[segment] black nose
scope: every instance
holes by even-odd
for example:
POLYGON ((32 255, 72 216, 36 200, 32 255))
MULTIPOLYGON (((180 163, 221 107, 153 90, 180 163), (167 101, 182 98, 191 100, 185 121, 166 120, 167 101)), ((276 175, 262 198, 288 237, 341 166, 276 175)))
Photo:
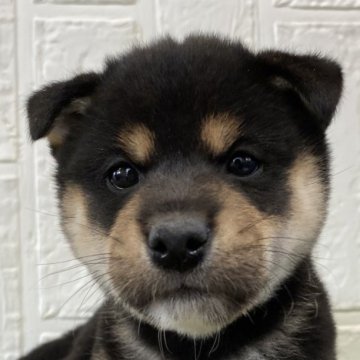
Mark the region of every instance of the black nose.
POLYGON ((206 246, 209 236, 209 231, 204 221, 192 219, 184 219, 180 218, 161 222, 153 226, 149 235, 148 243, 152 260, 157 265, 164 268, 182 272, 187 271, 195 267, 200 263, 204 256, 206 246))

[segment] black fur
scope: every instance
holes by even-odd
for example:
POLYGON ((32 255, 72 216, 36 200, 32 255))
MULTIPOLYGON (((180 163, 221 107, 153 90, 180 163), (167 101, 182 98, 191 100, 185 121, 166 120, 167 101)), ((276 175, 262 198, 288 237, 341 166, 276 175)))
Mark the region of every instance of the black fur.
MULTIPOLYGON (((68 128, 61 145, 52 149, 58 163, 56 178, 61 199, 68 183, 78 184, 86 193, 91 221, 107 233, 113 225, 118 212, 140 189, 144 189, 138 221, 144 233, 148 233, 152 216, 173 211, 202 212, 211 226, 222 205, 217 197, 208 192, 207 180, 220 181, 242 194, 262 213, 287 219, 291 216, 291 190, 288 183, 289 170, 299 155, 305 151, 315 157, 326 198, 328 190, 328 156, 325 132, 335 111, 342 89, 341 68, 331 60, 317 56, 301 56, 271 51, 252 53, 240 44, 215 37, 193 36, 180 43, 168 38, 110 60, 103 72, 80 75, 69 81, 52 84, 37 92, 28 101, 28 111, 31 138, 36 140, 48 134, 57 126, 55 119, 77 98, 89 97, 92 101, 85 112, 74 114, 74 121, 68 120, 62 125, 68 128), (155 150, 146 164, 134 164, 141 174, 139 184, 120 192, 109 191, 105 175, 122 160, 128 161, 126 154, 115 142, 120 129, 131 127, 143 122, 156 136, 155 150), (241 136, 227 152, 214 158, 205 151, 198 138, 204 116, 228 112, 241 121, 241 136), (261 159, 262 168, 260 173, 246 179, 239 179, 226 171, 226 163, 236 150, 248 152, 261 159)), ((221 332, 219 344, 215 338, 195 342, 171 332, 167 333, 166 359, 186 360, 194 357, 194 345, 200 359, 230 359, 249 360, 302 359, 335 360, 334 327, 326 294, 312 267, 309 253, 265 303, 251 310, 248 317, 240 317, 221 332)), ((43 346, 23 359, 91 359, 91 354, 101 348, 107 354, 105 359, 125 359, 127 339, 118 338, 118 329, 124 325, 136 335, 146 351, 159 353, 157 329, 146 323, 138 324, 126 311, 110 298, 88 324, 59 340, 43 346)), ((217 288, 241 303, 244 296, 219 283, 217 288)), ((150 298, 145 293, 132 300, 140 309, 150 298)))

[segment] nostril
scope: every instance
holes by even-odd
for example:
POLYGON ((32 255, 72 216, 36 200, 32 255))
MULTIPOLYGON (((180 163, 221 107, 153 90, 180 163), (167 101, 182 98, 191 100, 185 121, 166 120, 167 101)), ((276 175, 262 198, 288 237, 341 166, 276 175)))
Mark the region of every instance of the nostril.
POLYGON ((199 249, 203 247, 203 246, 206 241, 205 239, 194 237, 190 237, 187 242, 186 245, 186 250, 191 254, 195 254, 199 249))
POLYGON ((153 245, 152 243, 151 249, 157 253, 161 256, 165 256, 168 254, 168 250, 165 244, 165 240, 164 242, 163 239, 159 238, 157 238, 153 245))
POLYGON ((162 268, 183 272, 187 271, 196 267, 203 259, 205 255, 210 233, 206 226, 203 222, 193 220, 180 221, 162 222, 154 225, 150 230, 147 243, 150 257, 154 264, 162 268))

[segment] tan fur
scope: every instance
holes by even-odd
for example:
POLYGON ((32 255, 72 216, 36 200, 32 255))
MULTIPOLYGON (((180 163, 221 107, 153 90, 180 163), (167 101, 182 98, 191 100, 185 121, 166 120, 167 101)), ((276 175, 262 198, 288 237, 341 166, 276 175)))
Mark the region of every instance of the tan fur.
MULTIPOLYGON (((139 249, 145 247, 146 240, 136 220, 138 216, 139 206, 139 196, 135 195, 118 214, 110 233, 110 236, 117 238, 121 237, 121 246, 120 248, 119 243, 113 242, 111 246, 111 252, 115 255, 123 256, 125 253, 127 258, 133 258, 137 260, 140 254, 139 249)), ((145 251, 140 251, 144 256, 146 255, 145 251)))
POLYGON ((69 106, 64 109, 58 117, 54 120, 54 124, 47 136, 48 141, 52 146, 56 148, 63 144, 66 137, 69 133, 69 126, 68 122, 71 122, 71 116, 74 114, 83 114, 88 106, 89 106, 90 100, 89 98, 80 98, 73 101, 69 106))
POLYGON ((290 210, 286 218, 282 219, 282 225, 278 230, 275 237, 269 242, 268 257, 268 262, 275 265, 271 266, 274 276, 269 279, 269 286, 276 287, 282 279, 292 273, 296 264, 304 257, 310 253, 321 230, 326 215, 327 195, 327 191, 320 178, 319 169, 316 159, 312 154, 304 153, 299 155, 293 166, 289 169, 288 182, 291 193, 290 206, 290 210))
MULTIPOLYGON (((298 158, 289 172, 289 184, 292 190, 291 205, 291 217, 288 226, 288 231, 293 237, 308 240, 308 245, 305 250, 305 254, 311 249, 315 240, 319 235, 321 229, 326 216, 327 196, 327 190, 320 177, 320 172, 317 160, 313 155, 307 154, 301 154, 298 158)), ((300 248, 305 245, 299 245, 300 248)), ((298 247, 296 250, 299 251, 298 247)))
MULTIPOLYGON (((62 226, 75 255, 83 262, 94 276, 101 274, 105 274, 107 270, 107 265, 109 254, 107 249, 108 239, 105 233, 94 224, 90 222, 88 215, 88 209, 86 195, 79 185, 71 183, 67 185, 61 200, 61 214, 62 226)), ((100 285, 108 279, 105 276, 97 279, 100 285)))
POLYGON ((137 193, 118 213, 110 233, 109 251, 112 255, 113 261, 109 263, 110 275, 114 285, 121 284, 116 290, 122 294, 126 289, 127 295, 137 297, 136 293, 142 293, 144 284, 154 275, 153 281, 155 280, 157 271, 151 263, 146 250, 146 240, 137 221, 140 202, 140 197, 137 193), (117 239, 118 241, 110 240, 117 239))
POLYGON ((234 142, 238 137, 240 133, 240 127, 239 120, 227 113, 212 115, 207 117, 203 120, 201 132, 201 140, 207 150, 214 156, 220 155, 226 151, 234 142))
POLYGON ((63 142, 65 138, 68 134, 68 127, 58 118, 59 119, 55 119, 54 126, 51 130, 47 136, 47 138, 49 142, 52 146, 56 148, 63 144, 63 142))
POLYGON ((316 237, 323 222, 326 212, 326 190, 320 178, 319 170, 319 166, 315 157, 309 154, 301 154, 298 158, 289 173, 289 183, 292 190, 292 199, 291 204, 292 212, 291 227, 293 232, 304 237, 316 237))
POLYGON ((144 124, 138 124, 130 128, 122 130, 118 135, 117 140, 122 149, 126 152, 131 159, 132 160, 141 164, 146 163, 151 157, 154 152, 155 148, 155 136, 144 124))
POLYGON ((299 241, 288 241, 284 243, 292 247, 292 251, 299 255, 302 254, 308 254, 312 248, 325 220, 327 200, 327 191, 320 177, 319 170, 316 158, 312 155, 308 154, 301 154, 298 158, 289 172, 289 185, 291 189, 291 208, 289 216, 289 220, 286 225, 285 230, 290 236, 299 241))
POLYGON ((271 233, 274 226, 273 222, 273 218, 270 218, 263 214, 247 200, 245 196, 225 185, 224 185, 218 196, 221 201, 223 210, 220 212, 216 219, 216 223, 215 236, 220 247, 225 247, 227 251, 231 251, 238 246, 239 240, 240 238, 243 245, 254 244, 258 243, 260 238, 271 233))
POLYGON ((89 252, 89 246, 88 242, 90 236, 90 239, 94 238, 94 233, 90 227, 88 219, 86 197, 80 186, 73 184, 68 184, 64 193, 61 204, 62 216, 63 225, 75 252, 78 257, 85 251, 89 252))
POLYGON ((219 273, 219 279, 229 277, 235 282, 242 283, 247 290, 247 296, 245 302, 241 303, 240 312, 245 314, 258 300, 258 296, 259 289, 266 287, 271 270, 267 261, 268 256, 267 251, 270 246, 271 240, 278 231, 281 221, 276 216, 268 216, 260 211, 246 199, 247 198, 227 185, 223 185, 222 189, 218 195, 222 202, 222 208, 215 220, 215 228, 214 241, 212 245, 212 251, 209 259, 210 263, 211 271, 219 273))

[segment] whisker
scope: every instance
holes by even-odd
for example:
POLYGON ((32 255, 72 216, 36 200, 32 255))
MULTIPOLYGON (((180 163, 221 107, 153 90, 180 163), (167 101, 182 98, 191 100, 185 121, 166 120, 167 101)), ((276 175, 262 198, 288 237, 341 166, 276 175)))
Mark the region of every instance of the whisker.
POLYGON ((203 347, 203 339, 200 340, 199 352, 197 360, 200 359, 203 347))
POLYGON ((194 352, 194 360, 197 360, 197 350, 196 345, 196 341, 194 338, 193 342, 194 352))
POLYGON ((91 230, 92 231, 97 233, 105 237, 110 238, 122 244, 123 242, 119 239, 118 238, 111 235, 104 231, 103 231, 96 227, 92 226, 88 224, 83 224, 78 222, 72 221, 76 218, 75 217, 67 216, 60 216, 57 214, 53 214, 46 212, 42 210, 32 208, 28 208, 26 209, 43 215, 49 216, 56 217, 62 220, 62 221, 71 222, 72 224, 76 224, 80 226, 82 226, 91 230))
POLYGON ((108 263, 101 261, 97 261, 95 262, 80 263, 66 268, 65 268, 49 273, 40 278, 40 282, 41 281, 49 277, 49 276, 53 276, 61 273, 73 270, 78 268, 82 268, 85 269, 84 266, 85 265, 105 265, 108 263))
MULTIPOLYGON (((96 281, 94 281, 94 284, 90 287, 80 304, 77 310, 80 311, 82 306, 85 302, 90 300, 93 295, 99 290, 98 286, 98 282, 96 281), (89 295, 90 291, 95 288, 95 289, 91 294, 90 296, 89 295), (87 300, 88 295, 90 297, 87 300)), ((107 273, 101 274, 101 276, 109 275, 108 271, 107 273)))
POLYGON ((105 273, 106 274, 101 274, 96 276, 89 281, 87 282, 74 292, 60 307, 59 310, 60 312, 68 302, 76 296, 79 292, 84 290, 87 286, 95 281, 98 281, 98 279, 107 274, 105 273))
POLYGON ((111 255, 111 253, 98 253, 100 254, 95 254, 83 256, 75 257, 71 259, 59 261, 58 262, 40 263, 36 264, 37 266, 41 266, 54 265, 61 264, 69 262, 76 261, 87 258, 92 257, 96 257, 101 256, 101 257, 105 255, 111 255))
POLYGON ((162 359, 166 359, 165 357, 162 341, 162 331, 160 330, 158 330, 158 343, 159 349, 161 356, 162 359))
POLYGON ((271 215, 267 215, 256 221, 245 226, 238 231, 238 234, 240 234, 247 231, 256 226, 262 222, 266 220, 271 217, 273 216, 271 215))
POLYGON ((99 229, 99 228, 92 226, 88 224, 84 224, 77 222, 71 221, 75 219, 74 217, 62 217, 62 220, 68 223, 75 224, 86 228, 107 238, 109 238, 121 244, 123 244, 123 242, 118 238, 106 232, 99 229))
POLYGON ((164 337, 164 341, 165 347, 168 353, 172 354, 172 352, 169 348, 167 343, 166 332, 165 330, 163 333, 164 337))
POLYGON ((215 334, 214 341, 212 346, 208 354, 208 357, 210 357, 212 353, 215 353, 218 348, 220 344, 220 332, 219 332, 215 334))
POLYGON ((85 278, 94 275, 91 273, 89 273, 85 275, 69 281, 61 283, 54 285, 42 287, 39 288, 42 289, 48 289, 55 288, 63 286, 74 283, 74 282, 79 281, 85 278))

